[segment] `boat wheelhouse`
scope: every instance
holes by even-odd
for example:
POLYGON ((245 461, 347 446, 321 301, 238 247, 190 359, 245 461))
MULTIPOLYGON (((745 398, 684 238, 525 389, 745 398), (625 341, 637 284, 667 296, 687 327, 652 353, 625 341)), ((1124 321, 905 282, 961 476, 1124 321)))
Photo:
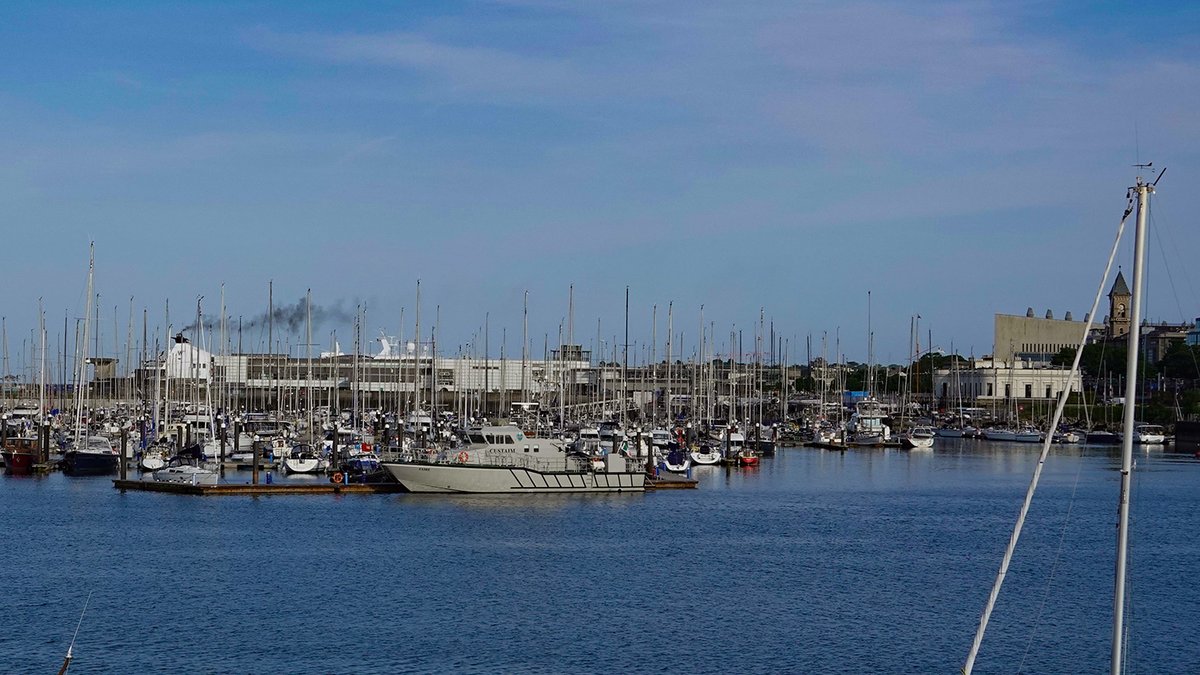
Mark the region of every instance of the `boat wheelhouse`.
POLYGON ((382 465, 410 492, 437 493, 537 493, 644 491, 646 477, 637 464, 618 453, 605 454, 599 468, 595 467, 591 456, 569 450, 567 444, 558 439, 529 437, 515 425, 496 425, 471 428, 466 432, 467 444, 460 449, 428 453, 421 460, 412 462, 386 462, 382 465))

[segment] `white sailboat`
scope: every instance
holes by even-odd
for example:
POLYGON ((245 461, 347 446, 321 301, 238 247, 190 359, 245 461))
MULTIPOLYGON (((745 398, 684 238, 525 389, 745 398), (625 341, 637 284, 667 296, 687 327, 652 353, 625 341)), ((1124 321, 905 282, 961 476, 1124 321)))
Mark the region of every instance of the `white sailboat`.
MULTIPOLYGON (((1124 646, 1125 593, 1127 577, 1130 490, 1132 479, 1134 433, 1125 433, 1122 442, 1114 582, 1110 669, 1113 675, 1120 673, 1124 665, 1124 646)), ((1072 367, 1071 376, 1078 371, 1083 345, 1091 328, 1106 280, 1110 272, 1127 219, 1134 209, 1135 198, 1137 214, 1134 239, 1133 287, 1130 314, 1131 326, 1140 326, 1148 203, 1158 181, 1146 183, 1139 177, 1135 186, 1128 190, 1129 204, 1121 221, 1100 286, 1097 291, 1072 367)), ((972 673, 989 620, 1008 569, 1053 439, 1049 434, 1045 439, 1019 514, 983 612, 971 647, 962 670, 963 675, 972 673)), ((1128 332, 1124 409, 1124 429, 1134 430, 1140 331, 1135 329, 1128 332)), ((1070 390, 1065 387, 1059 398, 1051 427, 1055 429, 1061 418, 1070 390)))

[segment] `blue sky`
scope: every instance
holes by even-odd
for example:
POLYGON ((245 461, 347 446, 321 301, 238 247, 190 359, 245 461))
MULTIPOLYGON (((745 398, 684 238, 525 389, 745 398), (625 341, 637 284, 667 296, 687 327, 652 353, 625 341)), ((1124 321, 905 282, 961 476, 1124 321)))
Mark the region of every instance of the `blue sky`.
POLYGON ((8 291, 0 298, 14 371, 43 297, 54 347, 64 321, 84 314, 87 244, 95 239, 104 351, 125 341, 131 298, 139 337, 143 309, 160 335, 168 299, 177 328, 203 295, 205 313, 216 314, 223 284, 229 315, 247 320, 265 311, 269 281, 277 304, 295 303, 311 287, 314 304, 328 309, 313 338, 351 342, 346 316, 365 305, 367 338, 386 332, 411 337, 416 281, 421 279, 423 335, 440 305, 440 351, 477 341, 488 313, 493 356, 507 327, 509 354, 520 352, 522 298, 529 290, 529 331, 537 353, 556 341, 574 284, 576 340, 593 349, 598 328, 606 351, 623 338, 625 287, 630 287, 632 359, 646 352, 655 304, 661 356, 669 302, 688 354, 694 351, 701 304, 722 353, 737 330, 749 352, 761 309, 799 361, 807 338, 839 340, 848 359, 866 360, 869 290, 876 361, 905 360, 911 316, 921 314, 922 343, 990 354, 993 313, 1086 312, 1139 159, 1170 167, 1155 203, 1147 316, 1176 322, 1196 318, 1200 147, 1200 10, 1190 3, 1000 2, 512 2, 5 3, 0 11, 0 210, 6 236, 2 256, 8 291))

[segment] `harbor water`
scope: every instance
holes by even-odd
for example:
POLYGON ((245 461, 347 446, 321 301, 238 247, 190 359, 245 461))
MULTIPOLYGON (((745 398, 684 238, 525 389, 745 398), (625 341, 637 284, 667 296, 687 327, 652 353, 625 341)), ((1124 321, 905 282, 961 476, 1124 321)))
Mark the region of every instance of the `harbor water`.
MULTIPOLYGON (((709 672, 956 673, 964 660, 1041 446, 940 438, 934 451, 783 449, 754 469, 703 467, 694 471, 700 489, 611 495, 453 496, 388 495, 205 497, 115 491, 109 478, 0 478, 3 525, 0 660, 5 672, 51 672, 61 663, 89 593, 92 597, 74 645, 73 673, 709 672)), ((1119 457, 1117 448, 1055 447, 976 665, 977 672, 1090 673, 1108 669, 1119 457)), ((1200 459, 1162 449, 1138 449, 1133 483, 1128 657, 1131 672, 1196 672, 1200 667, 1200 593, 1192 575, 1200 558, 1200 459)))

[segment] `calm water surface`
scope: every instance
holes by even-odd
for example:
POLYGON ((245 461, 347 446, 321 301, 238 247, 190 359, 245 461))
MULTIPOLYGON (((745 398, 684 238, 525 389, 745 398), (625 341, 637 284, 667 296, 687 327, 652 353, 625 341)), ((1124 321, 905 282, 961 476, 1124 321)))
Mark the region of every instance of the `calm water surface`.
MULTIPOLYGON (((961 667, 1033 467, 1037 447, 941 439, 936 452, 784 450, 751 470, 703 467, 698 490, 610 496, 297 496, 200 498, 115 491, 107 478, 0 478, 0 513, 3 519, 0 667, 6 672, 52 672, 61 661, 87 594, 95 592, 77 640, 71 673, 224 672, 353 673, 380 672, 755 672, 950 673, 961 667)), ((1068 447, 1052 456, 976 667, 978 672, 1089 673, 1108 669, 1117 473, 1115 450, 1068 447)), ((1130 672, 1200 672, 1200 596, 1194 576, 1200 553, 1200 460, 1167 452, 1138 450, 1133 497, 1130 672)))

